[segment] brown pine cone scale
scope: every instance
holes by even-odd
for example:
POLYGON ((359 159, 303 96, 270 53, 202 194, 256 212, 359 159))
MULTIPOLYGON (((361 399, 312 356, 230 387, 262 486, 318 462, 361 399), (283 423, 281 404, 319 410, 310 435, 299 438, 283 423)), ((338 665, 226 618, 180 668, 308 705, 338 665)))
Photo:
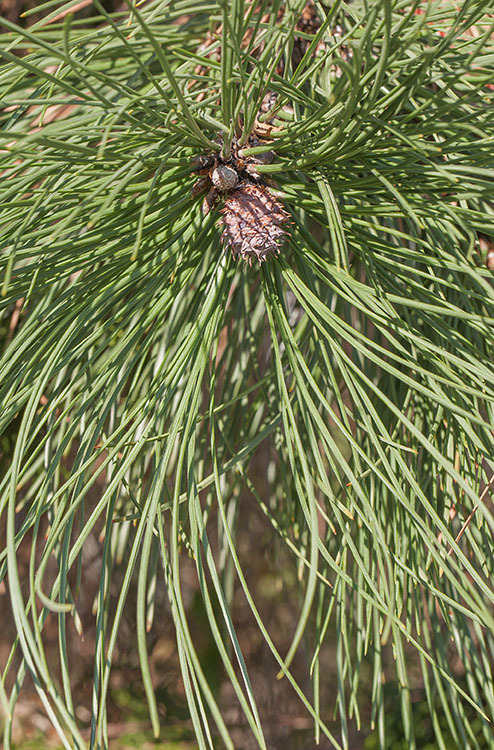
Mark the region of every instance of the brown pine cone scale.
POLYGON ((287 234, 284 226, 289 220, 289 215, 280 202, 264 186, 248 182, 241 182, 238 187, 226 196, 221 213, 220 224, 223 228, 222 237, 224 243, 230 246, 234 258, 240 256, 251 264, 253 259, 261 263, 271 255, 278 255, 280 251, 280 245, 287 234))

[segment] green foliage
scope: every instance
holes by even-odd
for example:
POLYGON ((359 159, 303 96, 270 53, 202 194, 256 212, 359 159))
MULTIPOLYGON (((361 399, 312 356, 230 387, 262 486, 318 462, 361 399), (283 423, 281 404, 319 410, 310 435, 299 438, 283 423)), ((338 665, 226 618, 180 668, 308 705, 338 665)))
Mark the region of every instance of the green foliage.
MULTIPOLYGON (((494 237, 491 6, 483 0, 426 3, 395 1, 314 3, 320 24, 315 36, 295 29, 306 0, 256 3, 155 0, 110 17, 96 0, 99 15, 83 25, 71 16, 45 23, 75 3, 45 2, 51 15, 26 30, 9 23, 2 38, 0 163, 2 330, 7 333, 15 303, 22 299, 21 316, 0 361, 0 426, 10 442, 0 489, 7 544, 0 554, 0 576, 7 579, 22 661, 17 681, 0 695, 9 718, 28 672, 66 748, 86 748, 74 711, 66 630, 77 614, 84 547, 93 534, 102 534, 90 748, 108 747, 106 707, 117 636, 133 583, 137 586, 136 620, 140 665, 154 731, 160 732, 145 635, 152 625, 154 592, 166 587, 188 704, 199 748, 235 745, 198 658, 184 595, 183 570, 192 558, 215 646, 258 747, 267 748, 265 732, 234 623, 233 591, 241 592, 277 665, 313 718, 315 738, 326 736, 335 747, 348 747, 348 719, 360 724, 360 676, 365 664, 372 670, 371 722, 385 748, 383 651, 392 643, 407 748, 415 747, 409 664, 419 665, 438 748, 493 747, 493 519, 489 488, 494 470, 493 279, 478 252, 478 233, 494 237), (234 134, 246 142, 266 92, 277 93, 273 137, 277 160, 258 169, 271 175, 292 219, 291 238, 278 258, 251 269, 223 252, 215 212, 203 218, 198 199, 190 197, 194 155, 229 147, 234 134), (281 654, 258 609, 236 541, 240 514, 246 502, 255 502, 271 524, 274 550, 285 548, 301 581, 300 613, 289 650, 281 654), (318 663, 333 631, 338 738, 328 730, 333 708, 320 702, 327 676, 318 663), (47 664, 43 628, 48 618, 59 620, 60 665, 47 664), (298 680, 291 666, 304 638, 311 684, 298 680), (292 53, 296 38, 311 42, 295 67, 292 53), (21 580, 19 551, 29 546, 28 576, 21 580), (124 566, 117 597, 110 582, 124 566)), ((4 741, 10 747, 11 720, 7 719, 4 741)), ((10 659, 1 686, 9 681, 10 659)))

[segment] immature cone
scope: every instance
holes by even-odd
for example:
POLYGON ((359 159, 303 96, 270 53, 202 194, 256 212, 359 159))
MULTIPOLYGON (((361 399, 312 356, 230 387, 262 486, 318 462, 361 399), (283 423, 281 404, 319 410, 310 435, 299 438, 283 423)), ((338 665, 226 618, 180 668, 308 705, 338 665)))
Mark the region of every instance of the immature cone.
POLYGON ((251 183, 243 182, 225 198, 220 223, 223 228, 222 238, 226 245, 230 245, 234 258, 240 256, 251 264, 253 259, 257 259, 261 264, 270 254, 277 255, 280 251, 280 243, 287 234, 283 226, 289 220, 289 215, 278 200, 263 186, 251 183))

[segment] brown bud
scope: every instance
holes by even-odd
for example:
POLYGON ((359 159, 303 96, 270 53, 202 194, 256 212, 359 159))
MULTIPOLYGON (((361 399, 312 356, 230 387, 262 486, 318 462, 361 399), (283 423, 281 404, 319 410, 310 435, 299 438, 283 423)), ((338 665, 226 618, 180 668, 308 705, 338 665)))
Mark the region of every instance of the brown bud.
POLYGON ((213 171, 211 179, 216 189, 224 191, 229 190, 236 186, 238 182, 238 175, 235 169, 226 165, 220 165, 213 171))

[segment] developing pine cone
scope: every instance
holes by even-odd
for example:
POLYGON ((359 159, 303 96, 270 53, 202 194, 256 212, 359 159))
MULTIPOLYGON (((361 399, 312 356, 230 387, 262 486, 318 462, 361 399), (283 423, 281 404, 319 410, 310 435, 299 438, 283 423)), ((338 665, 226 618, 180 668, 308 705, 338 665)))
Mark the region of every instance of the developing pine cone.
POLYGON ((240 256, 251 264, 254 258, 261 264, 270 255, 278 255, 280 251, 279 245, 287 233, 283 226, 289 220, 289 215, 278 200, 262 185, 246 181, 241 183, 237 188, 226 196, 221 213, 220 225, 223 227, 222 238, 225 244, 231 247, 234 258, 240 256))
MULTIPOLYGON (((207 215, 218 202, 222 202, 220 225, 222 229, 222 239, 226 246, 230 246, 234 258, 241 257, 251 263, 254 258, 261 264, 270 255, 279 255, 281 243, 288 233, 284 226, 289 221, 289 215, 279 200, 275 198, 265 185, 263 176, 258 171, 258 166, 272 163, 275 156, 273 151, 265 151, 255 156, 246 156, 236 139, 233 139, 228 157, 224 158, 218 153, 194 157, 195 171, 201 175, 192 188, 191 194, 194 198, 207 189, 202 206, 203 213, 207 215)), ((252 135, 246 147, 259 146, 262 142, 252 135)))

